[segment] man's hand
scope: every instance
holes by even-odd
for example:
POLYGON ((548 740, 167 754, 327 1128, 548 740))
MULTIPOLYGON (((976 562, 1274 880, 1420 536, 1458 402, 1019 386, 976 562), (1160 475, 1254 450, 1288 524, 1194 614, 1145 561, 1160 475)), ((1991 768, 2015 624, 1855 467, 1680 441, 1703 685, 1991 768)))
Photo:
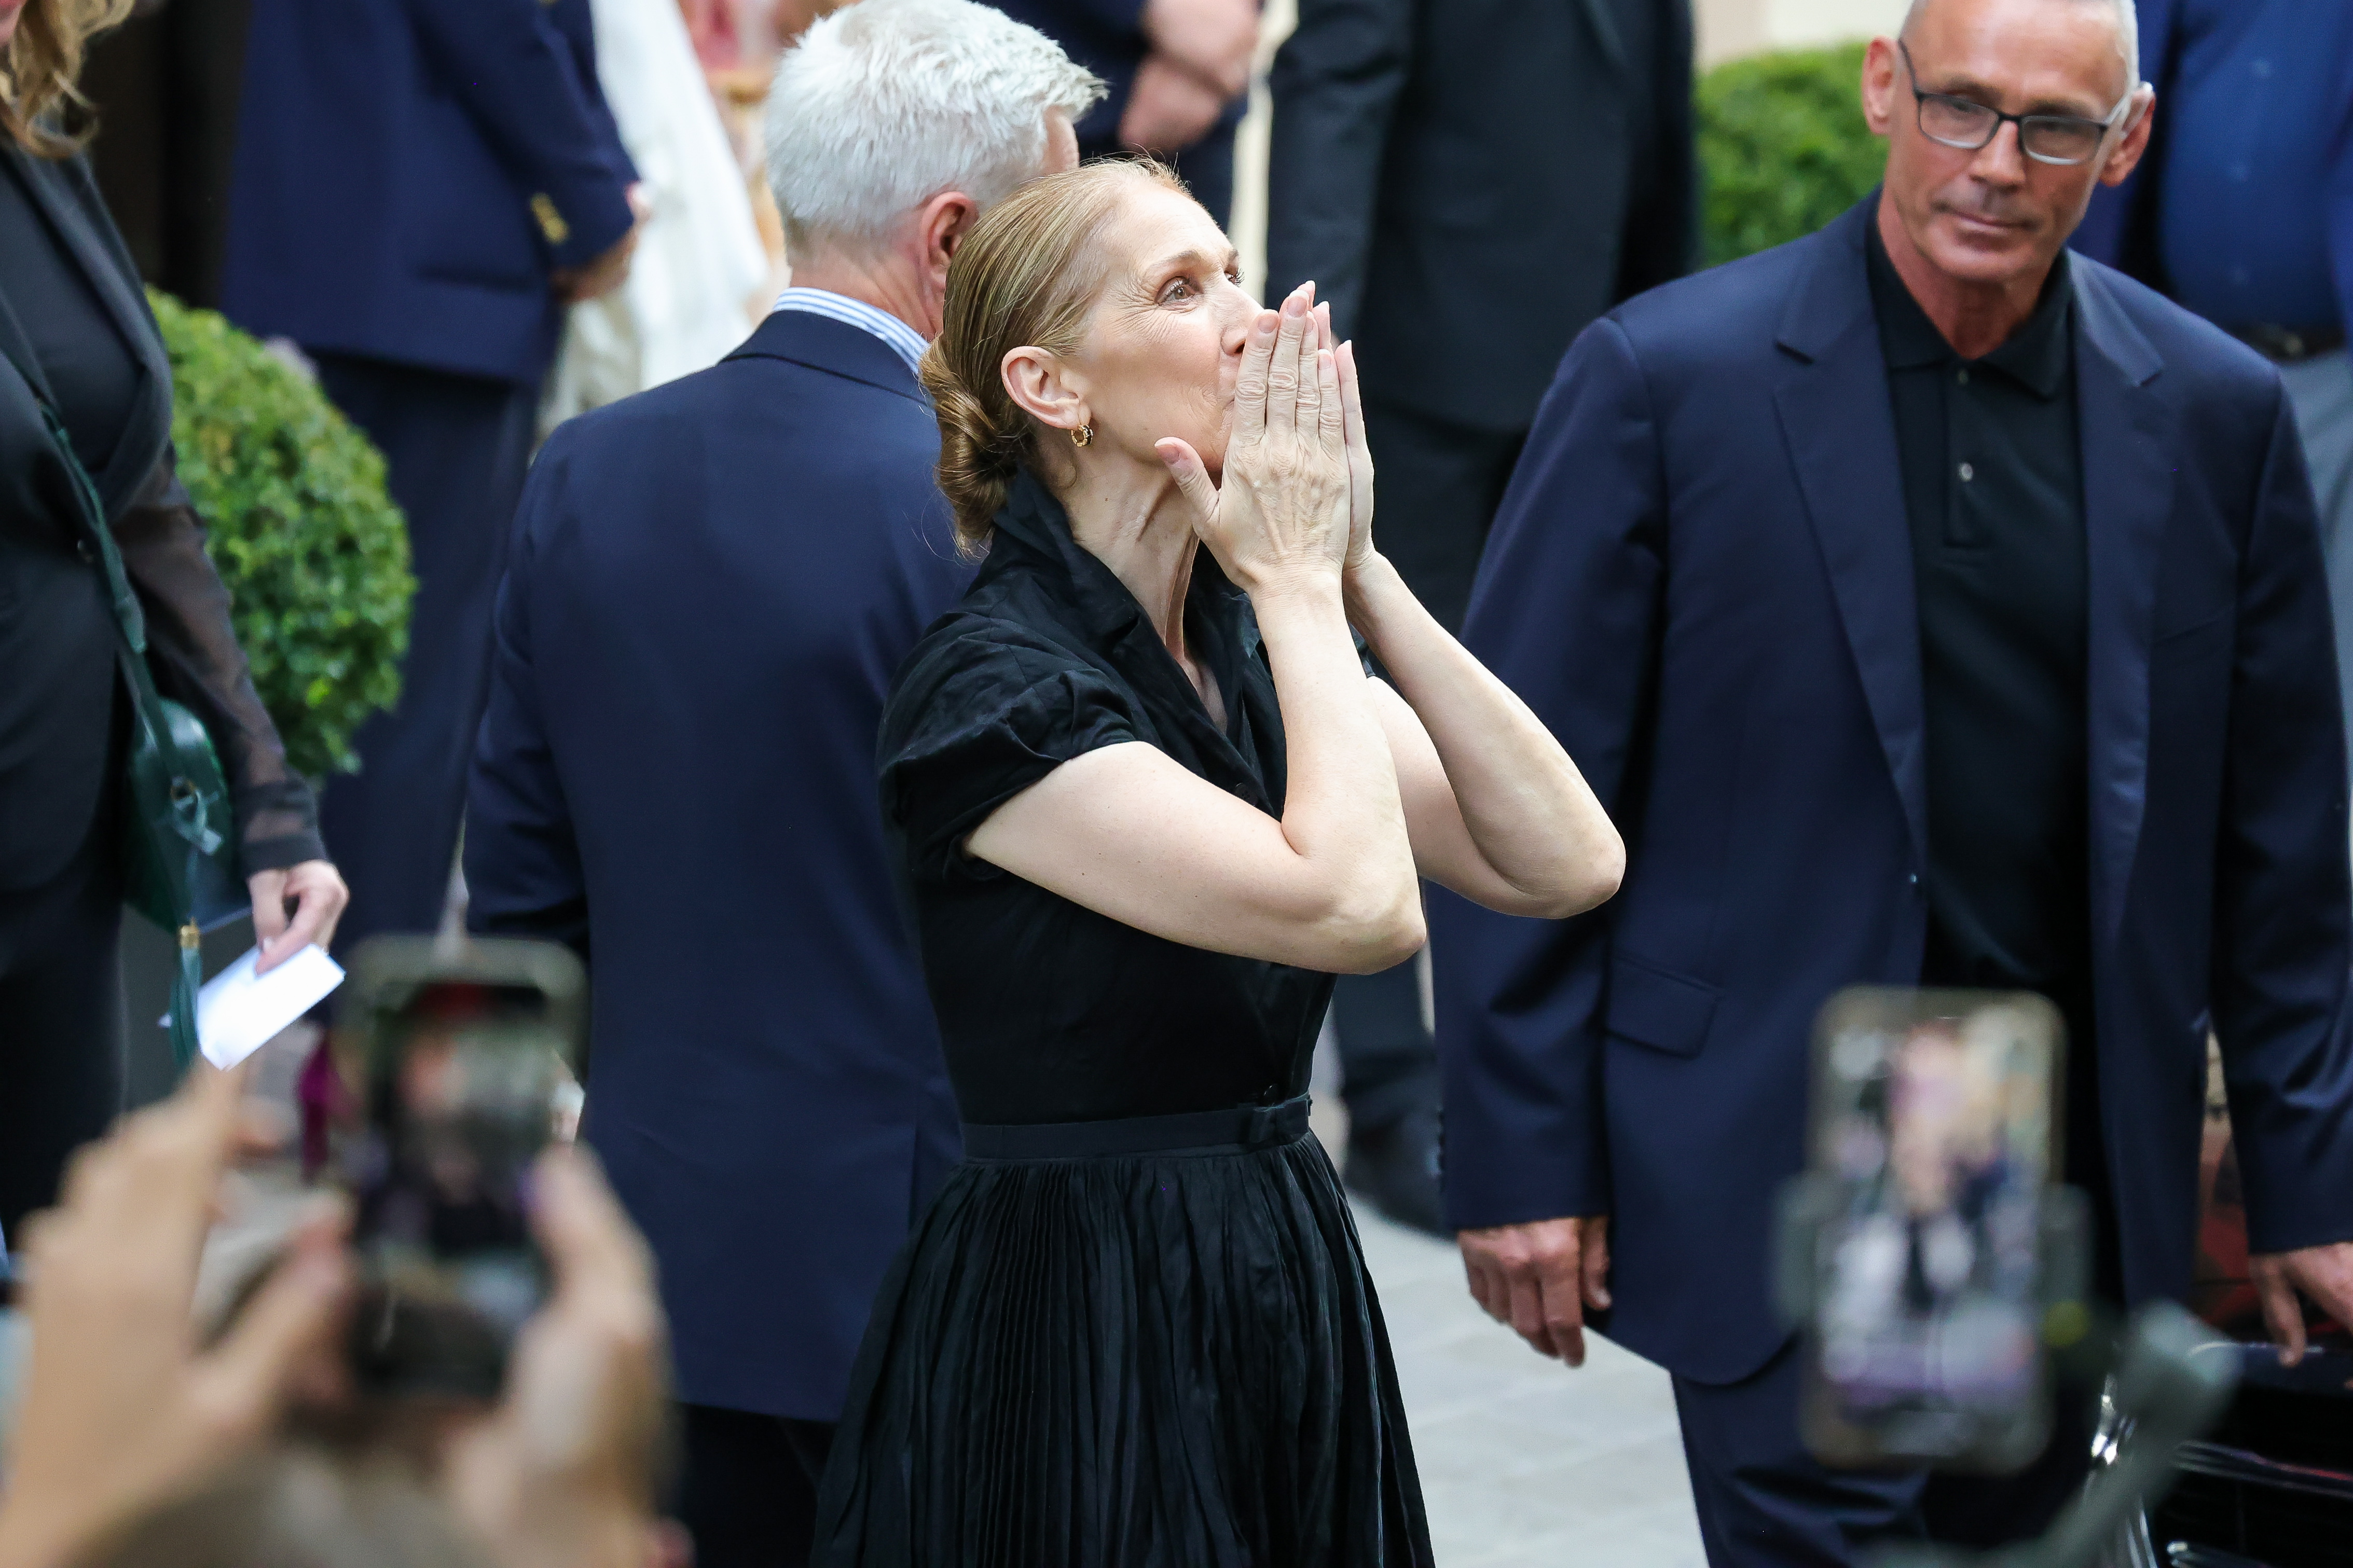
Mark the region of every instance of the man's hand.
POLYGON ((349 891, 334 865, 328 861, 312 859, 286 869, 259 871, 248 879, 255 933, 259 951, 255 973, 265 973, 309 944, 330 945, 341 914, 349 901, 349 891))
POLYGON ((641 182, 630 184, 626 194, 635 222, 622 238, 598 257, 581 268, 556 269, 550 279, 559 302, 573 304, 598 298, 621 287, 628 279, 635 247, 652 209, 641 182))
POLYGON ((199 1255, 227 1160, 247 1140, 241 1100, 244 1074, 196 1070, 168 1102, 129 1119, 113 1136, 75 1156, 59 1209, 37 1217, 24 1243, 31 1360, 6 1466, 10 1489, 0 1507, 0 1566, 33 1568, 76 1560, 96 1542, 153 1507, 194 1488, 267 1439, 301 1373, 336 1339, 349 1282, 341 1213, 322 1210, 293 1237, 285 1258, 216 1346, 199 1351, 192 1310, 199 1255))
POLYGON ((2299 1293, 2308 1297, 2340 1325, 2353 1331, 2353 1241, 2249 1258, 2250 1275, 2256 1289, 2264 1319, 2283 1364, 2292 1366, 2301 1362, 2306 1347, 2306 1335, 2299 1293))
POLYGON ((1120 123, 1119 135, 1122 144, 1162 155, 1174 154, 1199 141, 1215 124, 1225 105, 1225 99, 1200 77, 1164 55, 1148 55, 1139 67, 1120 123))
POLYGON ((1587 1359, 1583 1331, 1585 1309, 1605 1310, 1611 1304, 1608 1286, 1608 1216, 1556 1219, 1460 1232, 1458 1238, 1472 1294, 1491 1317, 1512 1327, 1535 1351, 1579 1368, 1587 1359))
POLYGON ((1260 15, 1257 0, 1147 0, 1141 16, 1141 28, 1155 55, 1197 77, 1224 103, 1240 96, 1248 89, 1259 35, 1260 15))

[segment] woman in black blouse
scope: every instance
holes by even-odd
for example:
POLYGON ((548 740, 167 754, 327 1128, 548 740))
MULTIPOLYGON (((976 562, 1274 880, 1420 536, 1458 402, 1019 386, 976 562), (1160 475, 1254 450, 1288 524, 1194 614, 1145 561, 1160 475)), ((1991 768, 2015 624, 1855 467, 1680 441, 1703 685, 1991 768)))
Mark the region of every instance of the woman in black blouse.
POLYGON ((1349 347, 1333 348, 1309 285, 1273 313, 1243 295, 1229 240, 1172 179, 1148 165, 1108 163, 1037 183, 988 214, 950 267, 943 331, 923 368, 943 427, 942 480, 967 541, 989 549, 975 586, 902 664, 881 728, 882 797, 965 1126, 965 1158, 923 1219, 879 1298, 826 1482, 818 1562, 968 1568, 1351 1568, 1429 1562, 1427 1529, 1380 1317, 1336 1179, 1307 1127, 1304 1087, 1332 973, 1382 970, 1421 944, 1420 876, 1502 910, 1557 918, 1614 891, 1623 847, 1576 768, 1533 715, 1424 612, 1371 542, 1372 482, 1349 347), (1397 685, 1366 678, 1352 622, 1397 685))
POLYGON ((117 632, 101 569, 81 536, 68 469, 45 428, 41 405, 53 408, 96 488, 145 616, 155 683, 206 721, 229 778, 242 869, 248 879, 265 966, 331 934, 347 894, 320 842, 310 790, 289 767, 230 627, 227 595, 203 549, 203 529, 174 472, 170 369, 135 270, 74 142, 55 128, 89 33, 129 9, 127 0, 0 0, 0 1236, 51 1199, 66 1155, 103 1131, 121 1106, 123 1019, 116 959, 122 901, 123 763, 132 710, 119 673, 117 632))

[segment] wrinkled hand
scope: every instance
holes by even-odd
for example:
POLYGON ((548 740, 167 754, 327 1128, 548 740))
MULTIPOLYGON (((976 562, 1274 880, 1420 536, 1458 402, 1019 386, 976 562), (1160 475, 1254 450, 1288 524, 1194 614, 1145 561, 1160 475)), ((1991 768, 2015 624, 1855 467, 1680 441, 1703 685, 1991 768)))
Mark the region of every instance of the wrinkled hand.
POLYGON ((2258 1293, 2263 1317, 2283 1364, 2292 1366, 2302 1361, 2307 1343, 2299 1290, 2344 1328, 2353 1331, 2353 1241, 2275 1254, 2251 1256, 2249 1262, 2251 1278, 2258 1293))
POLYGON ((244 1139, 241 1074, 197 1069, 169 1101, 129 1119, 114 1135, 74 1158, 59 1208, 36 1219, 21 1250, 30 1282, 24 1302, 32 1335, 25 1395, 6 1464, 10 1486, 0 1510, 0 1565, 54 1568, 158 1503, 191 1489, 268 1440, 296 1379, 334 1343, 350 1283, 340 1211, 322 1210, 293 1235, 285 1258, 217 1343, 200 1352, 192 1310, 200 1252, 227 1161, 244 1139))
POLYGON ((1335 353, 1342 396, 1344 431, 1350 491, 1349 536, 1345 570, 1352 576, 1370 565, 1376 554, 1370 531, 1374 510, 1374 468, 1366 429, 1360 387, 1352 342, 1335 343, 1328 302, 1315 308, 1319 346, 1335 353))
POLYGON ((1147 0, 1140 17, 1141 29, 1155 53, 1197 77, 1219 98, 1220 106, 1246 92, 1258 41, 1260 18, 1258 0, 1147 0))
POLYGON ((264 870, 248 878, 255 934, 259 950, 255 972, 265 973, 308 945, 330 946, 341 914, 349 901, 349 891, 337 868, 327 860, 311 860, 280 870, 264 870))
POLYGON ((1227 102, 1211 85, 1166 55, 1149 54, 1139 65, 1120 122, 1118 134, 1121 144, 1160 155, 1174 155, 1201 140, 1216 123, 1227 102))
POLYGON ((660 1552, 653 1492, 667 1392, 665 1334, 648 1248, 624 1215, 591 1155, 578 1148, 557 1147, 543 1153, 533 1171, 533 1226, 554 1277, 553 1295, 515 1342, 504 1402, 455 1438, 447 1465, 453 1503, 506 1568, 639 1568, 660 1552))
POLYGON ((1460 1232, 1458 1239, 1472 1295, 1491 1317, 1512 1327, 1534 1350, 1578 1368, 1585 1363, 1584 1310, 1606 1310, 1611 1302, 1607 1282, 1609 1258, 1607 1216, 1556 1219, 1460 1232))
POLYGON ((1346 555, 1349 535, 1349 479, 1341 390, 1335 356, 1316 347, 1312 282, 1287 298, 1280 312, 1261 310, 1252 325, 1239 373, 1221 482, 1214 486, 1198 454, 1181 438, 1163 438, 1155 447, 1192 510, 1196 531, 1231 581, 1251 595, 1315 579, 1337 581, 1346 555))

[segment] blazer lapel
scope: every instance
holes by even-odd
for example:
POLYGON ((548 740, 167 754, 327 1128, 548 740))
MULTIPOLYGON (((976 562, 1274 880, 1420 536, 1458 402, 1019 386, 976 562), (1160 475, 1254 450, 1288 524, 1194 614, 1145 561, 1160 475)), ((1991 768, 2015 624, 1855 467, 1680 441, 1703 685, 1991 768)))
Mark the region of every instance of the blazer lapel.
POLYGON ((169 436, 172 381, 169 362, 126 257, 107 241, 85 206, 63 184, 80 166, 46 163, 11 149, 16 172, 69 248, 140 367, 141 386, 129 420, 104 472, 94 476, 109 519, 113 518, 151 472, 169 436))
POLYGON ((894 349, 863 327, 809 310, 773 310, 728 359, 769 358, 785 360, 861 382, 911 399, 930 414, 931 405, 913 372, 894 349))
POLYGON ((1612 68, 1622 73, 1628 68, 1627 54, 1622 35, 1610 10, 1610 0, 1582 0, 1582 5, 1599 52, 1612 68))
POLYGON ((2149 669, 2159 556, 2173 502, 2175 420, 2152 386, 2164 367, 2160 356, 2116 303, 2099 268, 2078 261, 2073 267, 2077 310, 2077 373, 2089 582, 2087 709, 2093 849, 2092 896, 2096 931, 2111 939, 2120 926, 2126 886, 2145 814, 2151 722, 2149 669))
POLYGON ((1914 567, 1893 413, 1883 358, 1869 293, 1861 224, 1876 209, 1869 201, 1813 240, 1815 263, 1786 310, 1778 342, 1794 359, 1775 392, 1782 430, 1857 670, 1922 865, 1926 851, 1925 718, 1914 567))

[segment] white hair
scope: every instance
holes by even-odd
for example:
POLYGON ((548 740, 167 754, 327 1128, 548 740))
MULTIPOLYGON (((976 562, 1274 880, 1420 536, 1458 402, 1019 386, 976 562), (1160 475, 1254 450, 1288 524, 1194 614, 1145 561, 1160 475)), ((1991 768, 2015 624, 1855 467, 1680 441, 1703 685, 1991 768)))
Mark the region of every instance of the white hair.
POLYGON ((1104 85, 1040 33, 973 0, 860 0, 815 23, 778 65, 765 108, 766 174, 790 237, 864 247, 883 242, 903 216, 943 191, 961 191, 987 208, 1042 172, 1047 151, 1046 115, 1058 109, 1074 121, 1104 95, 1104 85))
MULTIPOLYGON (((2069 4, 2095 3, 2105 5, 2115 13, 2120 47, 2127 71, 2127 94, 2136 91, 2141 84, 2137 0, 2067 0, 2069 4)), ((1898 37, 1908 35, 1915 22, 1932 0, 1910 0, 1898 37)))

